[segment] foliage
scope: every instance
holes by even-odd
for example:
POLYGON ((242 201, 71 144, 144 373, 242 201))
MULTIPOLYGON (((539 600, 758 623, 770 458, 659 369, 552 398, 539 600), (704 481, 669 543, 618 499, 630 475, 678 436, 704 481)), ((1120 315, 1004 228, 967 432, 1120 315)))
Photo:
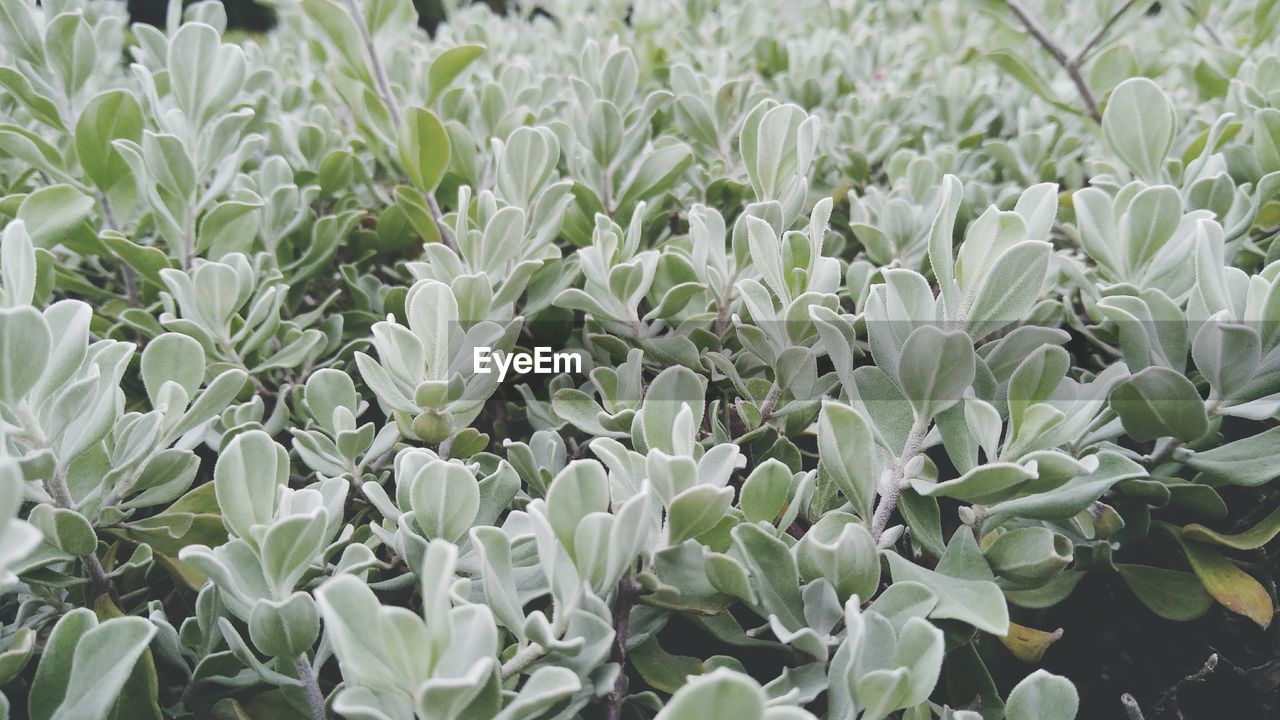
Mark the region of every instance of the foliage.
POLYGON ((1085 576, 1126 588, 1156 616, 1178 622, 1228 612, 1260 633, 1274 618, 1275 446, 1280 405, 1280 88, 1276 2, 775 2, 523 2, 504 17, 481 5, 456 6, 431 40, 409 0, 275 0, 276 30, 231 44, 221 4, 171 2, 163 27, 126 23, 123 2, 0 0, 0 718, 325 717, 456 720, 609 717, 716 720, 1074 718, 1081 702, 1072 679, 1033 669, 1063 632, 1037 626, 1037 610, 1067 603, 1085 576), (499 378, 472 364, 478 346, 509 355, 544 345, 579 355, 584 372, 499 378), (998 688, 985 663, 996 652, 1026 663, 1015 686, 998 688), (1254 498, 1262 513, 1223 499, 1254 498))

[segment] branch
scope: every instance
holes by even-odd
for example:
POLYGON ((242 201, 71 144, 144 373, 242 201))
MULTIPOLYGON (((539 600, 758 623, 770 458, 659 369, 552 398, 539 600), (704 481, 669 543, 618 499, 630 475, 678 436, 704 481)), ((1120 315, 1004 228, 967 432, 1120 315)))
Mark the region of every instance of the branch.
POLYGON ((1074 62, 1057 43, 1052 40, 1040 24, 1018 0, 1006 0, 1006 3, 1034 38, 1041 44, 1067 73, 1075 86, 1085 106, 1088 115, 1097 123, 1101 123, 1101 116, 1094 94, 1080 71, 1079 65, 1074 62))
POLYGON ((1088 54, 1092 49, 1109 31, 1125 12, 1135 4, 1138 0, 1128 0, 1121 7, 1116 10, 1094 34, 1090 36, 1071 59, 1070 64, 1079 68, 1087 58, 1088 54))
POLYGON ((1123 693, 1120 700, 1126 715, 1129 720, 1146 720, 1142 711, 1135 697, 1129 693, 1123 693))
POLYGON ((881 491, 881 496, 874 513, 871 529, 872 538, 878 542, 895 510, 900 498, 906 466, 911 459, 918 455, 928 430, 929 420, 917 420, 909 431, 903 451, 890 468, 890 475, 881 491))
POLYGON ((614 628, 615 634, 610 660, 620 666, 613 688, 606 698, 606 703, 605 720, 620 720, 623 700, 625 696, 625 672, 627 652, 626 645, 630 614, 635 601, 643 590, 642 586, 632 578, 629 570, 618 583, 614 612, 614 628))
POLYGON ((359 31, 366 50, 371 62, 371 69, 379 96, 387 107, 394 125, 399 128, 402 123, 402 118, 399 107, 392 94, 390 84, 378 54, 363 14, 356 0, 346 0, 347 7, 359 31))

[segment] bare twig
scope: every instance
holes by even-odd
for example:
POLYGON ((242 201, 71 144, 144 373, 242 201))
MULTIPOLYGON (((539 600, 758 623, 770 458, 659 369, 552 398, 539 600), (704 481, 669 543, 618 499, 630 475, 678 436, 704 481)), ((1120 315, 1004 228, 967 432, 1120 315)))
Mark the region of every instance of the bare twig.
POLYGON ((1070 60, 1070 64, 1078 68, 1083 65, 1089 53, 1094 47, 1110 30, 1124 13, 1125 14, 1138 0, 1129 0, 1119 7, 1085 42, 1070 60))
MULTIPOLYGON (((1031 35, 1041 44, 1067 73, 1075 86, 1085 106, 1087 114, 1098 124, 1102 121, 1096 98, 1081 71, 1080 65, 1088 51, 1101 37, 1100 33, 1088 41, 1075 58, 1068 57, 1065 51, 1051 38, 1040 24, 1018 0, 1006 0, 1006 3, 1031 35)), ((1116 19, 1114 15, 1099 32, 1104 33, 1116 19)), ((1133 2, 1128 2, 1122 9, 1126 9, 1133 2)))
POLYGON ((426 193, 425 197, 442 241, 446 246, 453 250, 457 251, 457 244, 452 231, 443 220, 443 214, 435 197, 434 193, 426 193))
POLYGON ((1186 676, 1177 682, 1162 694, 1155 706, 1156 715, 1164 715, 1167 709, 1172 708, 1178 719, 1183 717, 1182 713, 1176 708, 1177 693, 1186 685, 1203 681, 1209 675, 1214 672, 1219 662, 1219 657, 1218 653, 1213 653, 1207 659, 1201 668, 1195 672, 1186 676))
POLYGON ((1144 715, 1136 699, 1129 693, 1125 693, 1121 696, 1120 701, 1129 720, 1145 720, 1144 715))

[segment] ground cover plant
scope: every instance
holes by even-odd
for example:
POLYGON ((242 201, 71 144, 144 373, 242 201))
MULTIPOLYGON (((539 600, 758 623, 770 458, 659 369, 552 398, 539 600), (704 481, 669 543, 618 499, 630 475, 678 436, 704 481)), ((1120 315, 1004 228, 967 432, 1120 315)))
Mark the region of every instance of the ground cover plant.
POLYGON ((507 9, 446 2, 447 19, 428 37, 410 0, 275 0, 276 28, 265 35, 229 34, 218 2, 170 3, 162 26, 128 23, 123 2, 0 0, 0 718, 114 718, 860 720, 1274 717, 1280 702, 1280 639, 1273 627, 1280 508, 1280 3, 1272 1, 1022 0, 519 2, 507 9), (511 359, 541 349, 575 361, 537 373, 511 359))

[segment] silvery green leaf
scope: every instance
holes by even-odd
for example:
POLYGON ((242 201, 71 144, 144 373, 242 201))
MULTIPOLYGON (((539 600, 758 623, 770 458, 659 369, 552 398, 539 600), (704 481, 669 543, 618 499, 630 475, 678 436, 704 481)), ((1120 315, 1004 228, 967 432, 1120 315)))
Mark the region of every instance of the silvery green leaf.
POLYGON ((203 382, 205 367, 205 352, 198 342, 188 336, 177 333, 165 333, 152 340, 142 352, 141 373, 147 393, 154 404, 157 400, 164 384, 170 382, 177 383, 185 392, 187 397, 193 397, 203 382))
POLYGON ((709 673, 692 679, 675 693, 670 701, 658 715, 658 720, 675 720, 688 717, 697 717, 709 720, 757 720, 765 717, 766 699, 759 685, 746 676, 721 667, 709 673))
POLYGON ((254 547, 260 542, 261 530, 254 530, 269 524, 274 513, 278 488, 287 484, 289 463, 287 451, 273 441, 268 434, 260 430, 249 430, 234 437, 220 454, 214 470, 214 482, 218 504, 228 529, 254 547))
POLYGON ((170 41, 168 64, 171 92, 178 105, 189 121, 198 127, 203 126, 215 113, 222 112, 241 90, 246 74, 246 62, 244 53, 238 46, 222 43, 217 30, 210 25, 196 22, 183 24, 170 41))
POLYGON ((15 220, 6 226, 0 239, 0 296, 2 300, 2 307, 17 307, 31 304, 35 292, 37 267, 33 244, 23 222, 15 220))
POLYGON ((300 654, 310 650, 319 634, 320 627, 318 610, 310 594, 298 591, 281 601, 262 599, 255 604, 249 619, 250 636, 254 644, 261 652, 274 657, 296 658, 300 654))
POLYGON ((891 551, 885 553, 895 582, 908 581, 919 582, 937 595, 937 604, 930 613, 931 618, 960 620, 978 629, 998 635, 1007 634, 1009 625, 1008 610, 1001 592, 971 533, 960 532, 954 535, 937 567, 933 571, 923 568, 891 551))
POLYGON ((46 58, 57 74, 64 90, 70 96, 74 96, 88 82, 97 62, 97 47, 92 30, 81 13, 66 12, 57 15, 46 25, 44 40, 46 58))
POLYGON ((1162 89, 1148 78, 1138 77, 1121 82, 1113 91, 1107 103, 1102 122, 1103 134, 1109 147, 1140 178, 1150 183, 1160 182, 1164 172, 1164 165, 1177 129, 1177 122, 1172 104, 1162 89))
POLYGON ((134 666, 156 633, 156 628, 145 619, 134 617, 114 618, 99 622, 89 610, 80 608, 67 613, 54 627, 32 683, 30 717, 39 720, 103 719, 108 717, 134 666))
POLYGON ((10 404, 15 404, 26 396, 41 378, 50 354, 51 339, 48 325, 41 313, 28 306, 0 308, 0 400, 10 404))
POLYGON ((669 503, 667 520, 670 545, 678 545, 687 539, 695 537, 711 529, 722 520, 734 500, 734 489, 728 487, 718 488, 707 485, 695 485, 674 496, 669 503))
POLYGON ((975 356, 969 335, 960 331, 944 331, 933 325, 924 325, 913 331, 903 344, 898 367, 898 379, 903 392, 914 411, 918 421, 928 420, 960 401, 964 393, 973 384, 975 371, 975 356))
POLYGON ((1039 669, 1029 675, 1017 684, 1011 692, 1006 703, 1005 712, 1008 720, 1070 720, 1076 717, 1079 701, 1077 692, 1073 684, 1067 679, 1039 669))
POLYGON ((475 477, 463 466, 453 462, 431 461, 419 468, 413 478, 404 478, 401 482, 411 482, 410 500, 414 521, 428 539, 440 538, 450 542, 457 542, 472 525, 479 510, 480 502, 479 488, 475 477))

